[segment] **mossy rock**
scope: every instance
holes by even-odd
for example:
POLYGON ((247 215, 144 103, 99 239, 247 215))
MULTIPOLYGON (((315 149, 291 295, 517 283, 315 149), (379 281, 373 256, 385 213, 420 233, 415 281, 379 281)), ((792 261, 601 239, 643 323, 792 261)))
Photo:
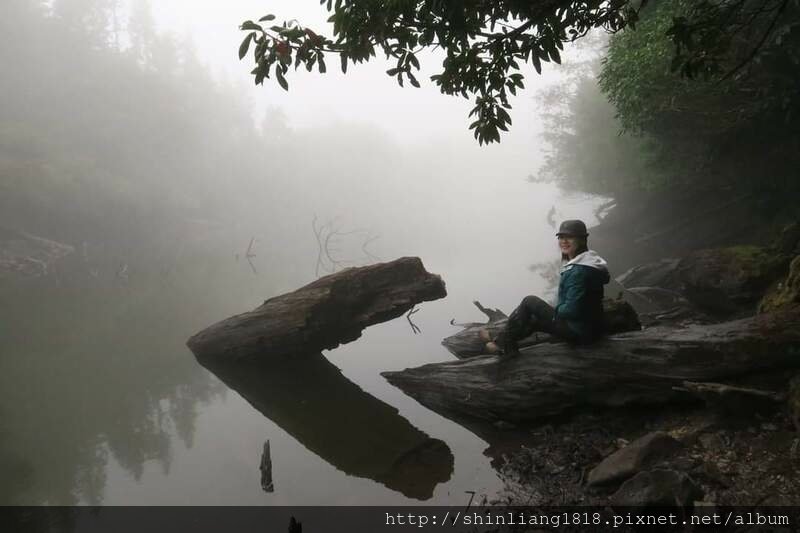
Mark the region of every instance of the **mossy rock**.
POLYGON ((800 305, 800 254, 792 260, 789 268, 789 272, 786 278, 774 284, 764 296, 761 301, 758 309, 760 313, 770 312, 795 306, 800 305))
POLYGON ((704 311, 720 316, 742 315, 754 313, 758 304, 768 287, 784 276, 789 263, 790 257, 771 248, 747 245, 696 251, 681 260, 676 269, 685 297, 704 311))
POLYGON ((795 222, 785 226, 776 240, 773 245, 774 248, 783 253, 788 254, 796 254, 800 253, 800 223, 795 222))

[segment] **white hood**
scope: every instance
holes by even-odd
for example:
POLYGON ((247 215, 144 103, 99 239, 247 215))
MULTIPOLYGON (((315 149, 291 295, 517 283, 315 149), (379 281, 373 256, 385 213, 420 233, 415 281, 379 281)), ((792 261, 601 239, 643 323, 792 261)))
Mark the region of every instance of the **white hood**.
POLYGON ((572 265, 578 264, 592 267, 601 271, 608 272, 607 262, 593 250, 587 250, 566 263, 561 268, 562 272, 567 269, 572 265))

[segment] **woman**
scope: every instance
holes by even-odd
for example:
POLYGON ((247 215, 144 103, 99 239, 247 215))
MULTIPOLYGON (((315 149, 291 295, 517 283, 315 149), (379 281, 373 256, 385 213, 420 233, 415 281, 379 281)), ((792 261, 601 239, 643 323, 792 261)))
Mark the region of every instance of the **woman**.
MULTIPOLYGON (((555 308, 537 296, 526 296, 509 317, 507 327, 498 340, 506 357, 519 354, 517 342, 536 331, 543 331, 570 342, 580 343, 592 341, 602 334, 603 322, 603 287, 610 279, 606 261, 595 252, 588 249, 586 224, 579 220, 567 220, 562 223, 556 235, 562 255, 558 293, 558 302, 555 308)), ((498 344, 491 342, 486 345, 489 352, 500 352, 498 344)))

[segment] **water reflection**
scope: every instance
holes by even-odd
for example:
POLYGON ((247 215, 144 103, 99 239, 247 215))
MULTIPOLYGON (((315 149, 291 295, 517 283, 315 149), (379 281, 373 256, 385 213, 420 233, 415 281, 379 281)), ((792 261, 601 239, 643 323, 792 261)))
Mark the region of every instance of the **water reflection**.
MULTIPOLYGON (((338 368, 317 352, 303 355, 273 359, 267 364, 255 362, 228 362, 199 359, 200 363, 240 394, 261 413, 278 425, 312 452, 346 474, 371 479, 408 497, 423 500, 430 499, 437 484, 448 481, 453 473, 454 459, 449 447, 440 440, 431 438, 402 417, 395 408, 375 398, 344 377, 338 368)), ((280 469, 280 457, 272 457, 274 468, 280 469)), ((254 458, 254 465, 260 462, 254 458)))
POLYGON ((115 461, 130 478, 141 480, 147 462, 157 463, 163 473, 169 472, 174 457, 174 435, 187 449, 192 446, 199 407, 222 393, 224 386, 215 382, 191 360, 176 333, 195 328, 194 318, 182 311, 187 299, 200 308, 209 306, 191 290, 194 279, 166 290, 151 279, 137 279, 124 286, 110 285, 99 280, 86 283, 63 271, 57 285, 51 277, 24 284, 2 287, 0 313, 0 480, 0 505, 48 505, 103 504, 109 464, 115 461))

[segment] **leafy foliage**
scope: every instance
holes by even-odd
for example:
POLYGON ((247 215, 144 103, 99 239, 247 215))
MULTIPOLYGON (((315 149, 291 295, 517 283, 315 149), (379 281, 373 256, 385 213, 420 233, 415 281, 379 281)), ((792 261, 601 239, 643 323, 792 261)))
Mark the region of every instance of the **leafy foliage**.
POLYGON ((718 19, 706 20, 705 26, 676 30, 688 21, 711 16, 708 4, 686 0, 652 2, 643 10, 635 31, 627 29, 612 36, 602 66, 587 60, 578 70, 581 74, 568 78, 543 96, 545 129, 544 137, 551 149, 537 180, 556 181, 569 189, 618 197, 644 190, 677 190, 686 188, 745 193, 756 188, 766 210, 781 206, 799 189, 795 171, 800 165, 800 38, 797 11, 787 7, 772 29, 773 16, 767 1, 747 2, 746 9, 764 8, 763 17, 747 26, 747 34, 724 39, 719 35, 729 35, 726 24, 745 30, 724 8, 733 2, 716 2, 718 19), (703 46, 719 39, 726 41, 727 55, 712 56, 710 47, 702 52, 703 46), (683 32, 681 44, 675 56, 675 30, 683 32), (703 41, 702 35, 715 26, 714 37, 703 41), (758 46, 758 38, 770 30, 770 37, 758 46), (601 94, 594 78, 598 71, 601 94))
POLYGON ((417 54, 425 48, 441 48, 445 53, 442 71, 430 77, 445 95, 475 96, 475 105, 470 114, 475 120, 469 125, 480 144, 500 141, 500 131, 506 131, 511 124, 508 96, 524 86, 523 66, 530 64, 540 73, 544 62, 560 63, 564 44, 582 36, 595 27, 615 31, 637 20, 640 3, 627 0, 577 2, 552 0, 533 2, 518 0, 487 1, 483 0, 321 0, 331 14, 329 20, 333 25, 333 38, 327 38, 293 21, 275 25, 273 15, 267 15, 256 21, 245 21, 240 28, 248 33, 240 46, 239 55, 244 59, 253 44, 255 67, 252 72, 256 85, 273 76, 281 87, 288 89, 287 75, 291 66, 296 69, 302 64, 308 70, 326 71, 325 54, 338 54, 343 73, 347 71, 348 64, 369 61, 379 51, 396 62, 396 66, 386 71, 402 86, 405 81, 416 87, 420 85, 415 75, 421 68, 417 54))
POLYGON ((780 7, 768 0, 752 2, 716 2, 712 5, 680 0, 655 2, 643 14, 636 31, 624 31, 613 36, 600 78, 602 88, 614 105, 625 131, 655 138, 661 159, 672 174, 673 183, 692 181, 727 183, 760 187, 770 184, 783 189, 793 181, 790 169, 796 164, 800 107, 797 88, 800 84, 800 17, 797 10, 784 6, 779 24, 775 18, 780 7), (673 56, 671 48, 678 42, 678 56, 673 56), (754 38, 769 35, 762 43, 754 38), (748 14, 746 22, 741 20, 742 13, 748 14))
POLYGON ((288 89, 287 75, 291 66, 326 72, 325 54, 338 54, 343 73, 349 64, 368 61, 380 51, 397 64, 386 73, 396 78, 401 87, 406 79, 412 86, 420 86, 415 74, 421 69, 417 55, 423 48, 441 49, 446 53, 441 72, 430 77, 445 95, 474 96, 471 128, 479 143, 498 142, 511 123, 508 96, 524 86, 523 67, 531 64, 540 74, 544 62, 560 63, 564 45, 586 35, 592 29, 600 28, 613 33, 626 27, 637 28, 641 10, 652 4, 662 11, 670 9, 672 16, 651 21, 638 39, 652 39, 653 48, 637 48, 639 71, 628 71, 632 76, 653 81, 666 79, 662 72, 653 72, 667 61, 669 73, 679 71, 684 78, 732 77, 754 60, 768 43, 797 38, 797 0, 675 0, 634 0, 590 1, 550 0, 539 2, 516 0, 320 0, 331 14, 332 40, 294 22, 274 25, 274 15, 266 15, 257 22, 245 21, 240 28, 248 32, 238 52, 243 59, 253 44, 254 76, 256 85, 273 76, 284 89, 288 89), (649 64, 645 58, 658 61, 649 64))
POLYGON ((663 185, 664 174, 655 163, 656 148, 651 138, 622 132, 614 108, 601 92, 595 79, 590 75, 582 76, 573 87, 556 86, 547 91, 560 93, 559 100, 561 104, 556 107, 548 106, 542 117, 544 125, 543 139, 549 147, 543 164, 533 182, 555 182, 567 190, 594 194, 616 196, 657 188, 663 185))

